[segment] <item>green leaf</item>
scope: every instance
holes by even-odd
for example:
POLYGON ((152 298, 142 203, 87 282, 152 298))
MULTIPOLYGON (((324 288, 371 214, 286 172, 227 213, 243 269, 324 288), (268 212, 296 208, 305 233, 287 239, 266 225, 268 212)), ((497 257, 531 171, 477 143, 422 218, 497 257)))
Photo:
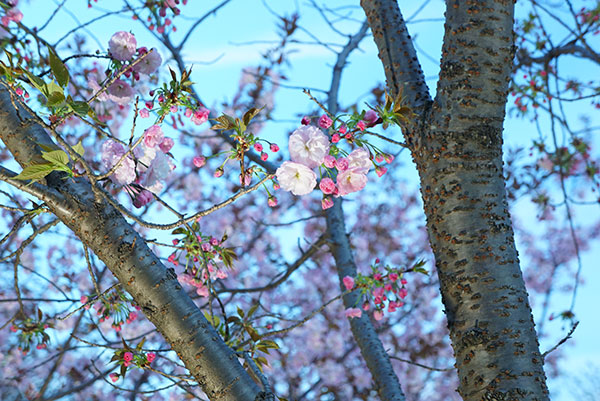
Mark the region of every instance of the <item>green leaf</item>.
POLYGON ((143 337, 141 341, 140 341, 136 347, 137 352, 138 351, 141 351, 144 343, 145 343, 146 337, 143 337))
POLYGON ((40 78, 34 75, 28 71, 25 71, 25 74, 28 78, 31 84, 43 94, 46 96, 46 94, 43 89, 44 87, 45 89, 45 84, 43 80, 40 78))
POLYGON ((245 113, 243 117, 243 121, 245 126, 248 126, 251 121, 264 107, 264 106, 259 109, 258 109, 254 107, 250 109, 245 113))
POLYGON ((187 232, 188 231, 181 227, 175 228, 172 232, 173 235, 182 234, 186 234, 187 232))
POLYGON ((47 152, 43 152, 42 154, 42 158, 56 165, 60 165, 65 166, 69 163, 69 159, 67 155, 64 151, 60 150, 54 150, 56 151, 47 152))
POLYGON ((33 164, 24 168, 22 172, 13 178, 20 180, 31 180, 36 181, 42 179, 55 169, 53 163, 46 163, 44 164, 33 164))
POLYGON ((50 107, 57 107, 61 105, 65 102, 65 97, 63 92, 61 91, 53 91, 55 92, 50 92, 50 93, 47 97, 47 106, 50 107))
POLYGON ((69 82, 69 75, 68 71, 66 67, 62 61, 54 52, 50 47, 48 47, 50 68, 51 68, 52 72, 58 83, 62 88, 66 88, 69 82))
POLYGON ((261 337, 260 336, 252 326, 246 325, 248 326, 244 326, 244 328, 246 331, 250 336, 253 341, 257 341, 260 340, 261 337))
POLYGON ((54 145, 51 146, 39 143, 37 143, 43 150, 47 152, 51 152, 56 150, 59 148, 54 145))
POLYGON ((85 116, 89 114, 87 113, 91 110, 87 102, 83 101, 75 101, 68 103, 70 108, 77 114, 80 116, 84 117, 85 116))
POLYGON ((74 147, 73 145, 73 149, 78 155, 83 156, 85 151, 85 150, 83 147, 81 139, 74 147))
POLYGON ((258 307, 258 304, 256 304, 252 306, 247 313, 247 317, 250 318, 256 311, 258 307))

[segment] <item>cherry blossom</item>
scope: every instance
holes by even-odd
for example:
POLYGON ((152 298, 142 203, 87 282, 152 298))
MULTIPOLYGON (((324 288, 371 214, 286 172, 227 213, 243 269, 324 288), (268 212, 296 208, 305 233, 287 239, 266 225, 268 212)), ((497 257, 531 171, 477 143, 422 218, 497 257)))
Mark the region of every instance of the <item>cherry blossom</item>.
POLYGON ((154 125, 144 131, 144 142, 146 146, 151 147, 155 147, 161 143, 162 143, 164 135, 162 130, 159 125, 154 125))
POLYGON ((162 63, 162 59, 160 55, 157 50, 153 48, 151 52, 148 54, 139 62, 133 67, 133 70, 142 74, 148 75, 152 74, 159 68, 162 63))
POLYGON ((282 188, 287 191, 291 191, 295 195, 306 195, 313 191, 316 185, 316 174, 309 168, 306 165, 290 161, 286 161, 277 169, 276 174, 278 180, 282 188))
POLYGON ((333 123, 332 119, 325 114, 323 114, 319 119, 318 123, 321 128, 325 129, 329 128, 332 124, 333 123))
POLYGON ((132 88, 127 82, 118 79, 109 86, 108 91, 109 99, 120 105, 126 105, 130 103, 134 95, 134 92, 132 88))
POLYGON ((337 179, 337 186, 339 191, 338 195, 343 196, 353 192, 361 191, 366 185, 367 181, 367 177, 363 169, 347 169, 338 174, 337 179))
MULTIPOLYGON (((101 156, 103 165, 105 169, 110 170, 126 152, 121 144, 112 140, 107 140, 102 146, 101 156)), ((128 155, 119 165, 115 171, 110 177, 113 182, 120 185, 126 185, 131 183, 136 179, 135 166, 134 161, 128 155)))
POLYGON ((329 151, 329 141, 326 135, 319 129, 313 126, 307 125, 299 128, 293 132, 289 139, 289 149, 291 160, 295 162, 303 164, 309 168, 313 168, 319 166, 329 151))
POLYGON ((109 51, 111 56, 116 59, 122 61, 126 61, 131 59, 136 52, 137 48, 137 42, 133 34, 125 31, 119 31, 112 36, 109 41, 109 51))

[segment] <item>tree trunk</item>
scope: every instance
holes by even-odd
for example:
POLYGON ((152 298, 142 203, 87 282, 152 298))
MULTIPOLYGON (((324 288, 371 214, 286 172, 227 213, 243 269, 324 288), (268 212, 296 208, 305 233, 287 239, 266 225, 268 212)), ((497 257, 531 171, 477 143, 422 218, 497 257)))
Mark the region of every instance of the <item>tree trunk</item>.
POLYGON ((395 0, 362 1, 384 66, 388 83, 394 94, 402 88, 407 102, 416 114, 415 120, 402 128, 420 176, 421 189, 430 241, 434 254, 459 377, 459 394, 466 400, 548 400, 548 391, 532 316, 514 242, 514 236, 507 206, 502 165, 502 125, 514 51, 513 18, 513 1, 447 1, 446 21, 440 74, 436 98, 430 102, 423 75, 395 0))
MULTIPOLYGON (((224 342, 178 282, 175 271, 171 268, 166 268, 148 247, 144 240, 116 209, 103 199, 96 199, 89 182, 82 178, 70 179, 61 174, 53 173, 46 178, 46 185, 36 184, 25 185, 22 181, 10 180, 5 169, 0 169, 0 178, 40 198, 60 220, 76 234, 108 267, 177 354, 211 400, 253 401, 259 392, 258 387, 239 363, 232 351, 224 342)), ((34 121, 27 111, 22 108, 15 110, 9 92, 4 88, 0 88, 0 137, 17 161, 23 166, 40 159, 40 144, 53 145, 52 141, 43 128, 34 121)))

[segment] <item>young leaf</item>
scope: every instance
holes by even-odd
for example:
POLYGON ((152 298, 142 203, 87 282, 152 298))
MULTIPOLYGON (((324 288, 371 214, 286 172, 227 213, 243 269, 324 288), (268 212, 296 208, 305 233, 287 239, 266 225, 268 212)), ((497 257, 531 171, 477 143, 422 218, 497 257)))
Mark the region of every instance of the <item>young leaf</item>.
POLYGON ((64 103, 65 99, 64 93, 62 92, 54 91, 56 92, 51 92, 47 97, 47 106, 50 107, 56 107, 60 106, 64 103))
POLYGON ((85 151, 85 150, 82 145, 82 141, 80 140, 74 147, 73 145, 73 149, 78 155, 83 156, 85 151))
POLYGON ((20 180, 31 180, 36 181, 42 179, 55 169, 53 163, 45 163, 43 164, 33 164, 24 168, 22 172, 13 178, 20 180))
POLYGON ((88 102, 82 101, 73 101, 69 103, 68 102, 69 107, 77 114, 82 117, 86 116, 91 109, 87 103, 88 102))
POLYGON ((51 68, 52 72, 58 83, 62 88, 66 88, 69 82, 69 75, 68 71, 66 67, 62 61, 54 52, 50 47, 48 47, 50 68, 51 68))
POLYGON ((54 150, 56 151, 47 152, 43 152, 42 154, 42 158, 54 164, 59 165, 66 165, 69 163, 69 159, 67 155, 64 151, 60 150, 54 150))
POLYGON ((259 109, 258 109, 254 107, 250 109, 245 113, 243 117, 243 121, 245 126, 248 126, 251 121, 264 107, 264 106, 259 109))

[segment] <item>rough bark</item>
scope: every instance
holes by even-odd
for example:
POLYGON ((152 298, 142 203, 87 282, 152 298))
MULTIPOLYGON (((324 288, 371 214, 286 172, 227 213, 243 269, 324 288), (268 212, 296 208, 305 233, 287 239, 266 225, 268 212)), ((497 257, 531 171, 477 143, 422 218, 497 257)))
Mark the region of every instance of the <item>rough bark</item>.
MULTIPOLYGON (((502 128, 509 79, 513 58, 513 1, 447 1, 446 22, 440 74, 436 98, 430 108, 427 102, 426 86, 403 84, 408 93, 407 98, 417 115, 414 121, 402 128, 419 173, 430 241, 434 254, 459 377, 459 394, 466 400, 548 400, 548 394, 543 367, 532 316, 514 242, 514 236, 507 206, 502 166, 502 128)), ((362 4, 373 30, 388 81, 398 87, 407 80, 415 83, 422 74, 401 18, 390 20, 389 16, 399 14, 396 0, 369 1, 363 0, 362 4), (404 54, 411 58, 411 63, 388 65, 404 54)))
MULTIPOLYGON (((8 179, 6 170, 1 169, 0 178, 39 196, 56 216, 80 238, 107 266, 178 355, 201 387, 211 400, 252 401, 259 393, 259 388, 239 363, 232 351, 222 340, 178 282, 175 270, 165 267, 148 247, 144 240, 116 209, 107 202, 95 198, 90 183, 84 178, 70 179, 53 172, 46 180, 46 185, 36 184, 24 189, 25 183, 8 179)), ((53 144, 51 139, 42 127, 35 123, 27 112, 20 106, 17 111, 11 101, 9 94, 3 87, 0 91, 0 137, 17 161, 23 166, 39 159, 41 149, 37 144, 53 144)))

